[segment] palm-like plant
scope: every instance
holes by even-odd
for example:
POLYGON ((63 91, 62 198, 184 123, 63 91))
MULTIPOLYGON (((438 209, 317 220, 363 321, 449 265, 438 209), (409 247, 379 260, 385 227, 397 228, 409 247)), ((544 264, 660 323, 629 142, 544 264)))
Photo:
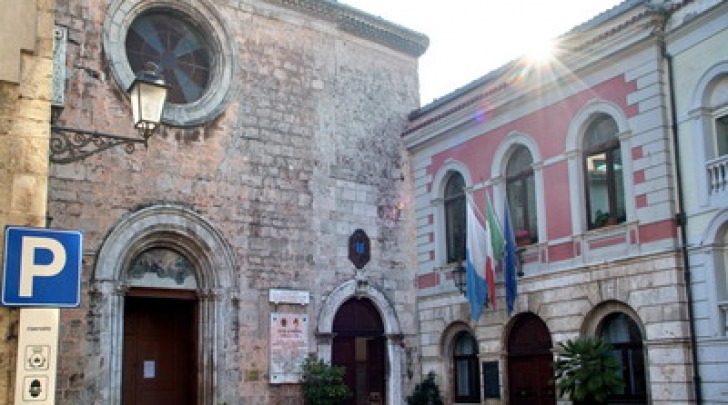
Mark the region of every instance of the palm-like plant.
POLYGON ((621 392, 623 385, 620 364, 612 354, 613 348, 610 344, 597 337, 581 337, 575 340, 571 340, 557 344, 560 348, 558 359, 554 364, 556 385, 560 396, 568 395, 575 403, 594 404, 605 404, 609 394, 621 392))

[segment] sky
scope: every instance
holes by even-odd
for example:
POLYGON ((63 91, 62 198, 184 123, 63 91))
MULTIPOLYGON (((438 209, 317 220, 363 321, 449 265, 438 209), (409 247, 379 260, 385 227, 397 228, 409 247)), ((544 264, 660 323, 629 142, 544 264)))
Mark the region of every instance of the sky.
POLYGON ((430 40, 429 48, 419 61, 421 104, 425 105, 461 87, 533 49, 543 49, 544 42, 555 38, 576 26, 619 4, 621 0, 426 0, 340 0, 338 1, 428 36, 430 40))

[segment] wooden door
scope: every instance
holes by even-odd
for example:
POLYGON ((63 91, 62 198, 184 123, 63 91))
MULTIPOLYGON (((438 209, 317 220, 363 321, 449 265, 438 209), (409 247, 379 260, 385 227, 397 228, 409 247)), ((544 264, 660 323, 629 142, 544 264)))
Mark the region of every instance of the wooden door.
POLYGON ((521 358, 514 357, 510 358, 510 370, 509 375, 516 378, 510 383, 511 391, 511 404, 516 405, 549 405, 555 403, 555 393, 553 383, 553 373, 551 363, 552 362, 551 355, 544 355, 540 356, 529 356, 521 358))
POLYGON ((554 376, 552 367, 553 357, 551 352, 552 344, 550 333, 545 323, 537 315, 528 313, 519 316, 509 334, 508 343, 508 379, 510 405, 552 405, 556 403, 553 380, 554 376))
POLYGON ((195 301, 174 299, 127 297, 125 303, 122 398, 123 405, 191 405, 195 403, 195 345, 194 341, 195 301))
POLYGON ((383 404, 386 403, 385 394, 385 379, 382 377, 386 375, 385 359, 386 361, 385 344, 386 340, 383 336, 367 340, 366 364, 367 368, 366 372, 367 376, 367 390, 370 396, 370 402, 375 404, 379 403, 383 404))
POLYGON ((345 371, 344 378, 344 382, 350 390, 352 397, 345 405, 351 405, 355 404, 356 385, 356 363, 355 338, 347 336, 338 336, 334 338, 333 344, 332 359, 331 364, 338 366, 343 367, 345 371))
POLYGON ((333 331, 336 335, 333 341, 332 354, 332 364, 344 367, 346 372, 344 380, 354 396, 343 405, 369 405, 383 403, 386 395, 386 340, 382 320, 378 312, 369 299, 354 298, 347 301, 339 309, 334 319, 333 331))

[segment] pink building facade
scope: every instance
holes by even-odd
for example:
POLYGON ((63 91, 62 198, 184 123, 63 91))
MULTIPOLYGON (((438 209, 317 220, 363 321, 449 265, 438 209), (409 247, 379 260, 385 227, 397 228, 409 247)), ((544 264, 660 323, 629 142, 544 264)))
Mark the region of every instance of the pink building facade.
POLYGON ((665 22, 686 4, 657 7, 644 2, 627 1, 583 24, 559 38, 553 60, 539 64, 522 57, 411 114, 409 127, 402 136, 412 157, 418 264, 417 278, 422 372, 436 372, 448 403, 551 404, 564 401, 554 389, 552 363, 557 355, 558 343, 581 336, 600 336, 613 344, 623 365, 624 390, 610 399, 611 403, 680 404, 694 401, 690 322, 675 213, 677 206, 669 115, 667 79, 663 51, 665 22), (488 199, 502 220, 507 199, 519 247, 518 293, 513 313, 507 315, 503 271, 496 271, 496 304, 485 308, 479 320, 471 319, 469 305, 452 279, 465 256, 464 209, 470 198, 484 214, 488 199))

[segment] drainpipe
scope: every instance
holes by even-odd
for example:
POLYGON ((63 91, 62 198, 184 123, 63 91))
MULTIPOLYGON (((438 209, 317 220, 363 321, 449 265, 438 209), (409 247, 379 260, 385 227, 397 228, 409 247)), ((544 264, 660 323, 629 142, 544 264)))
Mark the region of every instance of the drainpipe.
POLYGON ((682 257, 684 279, 686 287, 686 295, 688 307, 688 315, 693 375, 693 379, 695 398, 698 405, 702 405, 702 381, 699 369, 699 362, 693 305, 693 300, 691 284, 691 270, 687 244, 688 242, 687 235, 688 217, 684 210, 684 196, 682 184, 680 151, 678 122, 676 109, 675 82, 673 71, 673 59, 667 50, 665 38, 665 29, 672 11, 662 5, 656 11, 662 15, 664 19, 661 29, 660 47, 662 56, 665 60, 668 83, 668 89, 671 127, 675 160, 675 168, 678 208, 676 215, 676 222, 680 232, 681 245, 680 249, 682 257))

